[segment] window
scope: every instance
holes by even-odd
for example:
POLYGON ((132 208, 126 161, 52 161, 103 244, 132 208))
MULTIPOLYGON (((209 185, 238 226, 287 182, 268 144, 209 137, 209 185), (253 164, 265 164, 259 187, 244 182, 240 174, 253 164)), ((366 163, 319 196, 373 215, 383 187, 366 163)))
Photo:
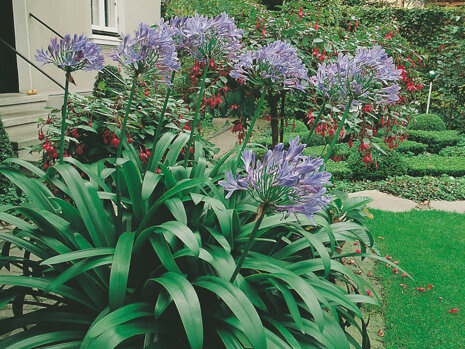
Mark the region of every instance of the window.
POLYGON ((91 0, 91 14, 92 30, 93 34, 97 34, 114 36, 118 36, 117 0, 91 0))

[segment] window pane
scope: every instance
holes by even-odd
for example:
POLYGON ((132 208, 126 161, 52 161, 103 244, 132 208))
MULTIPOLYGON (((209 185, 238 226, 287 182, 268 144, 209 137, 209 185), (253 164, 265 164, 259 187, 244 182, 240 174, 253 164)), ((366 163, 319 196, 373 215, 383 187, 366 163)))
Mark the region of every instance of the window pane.
POLYGON ((100 13, 99 0, 91 0, 91 20, 93 25, 101 25, 99 18, 100 18, 100 13))
POLYGON ((116 28, 116 1, 114 0, 104 0, 105 2, 105 26, 111 28, 116 28))

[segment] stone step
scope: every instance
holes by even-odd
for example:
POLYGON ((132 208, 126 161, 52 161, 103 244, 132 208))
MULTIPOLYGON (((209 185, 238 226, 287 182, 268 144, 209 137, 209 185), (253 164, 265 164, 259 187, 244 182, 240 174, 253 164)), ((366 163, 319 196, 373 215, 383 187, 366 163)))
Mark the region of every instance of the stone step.
POLYGON ((23 112, 14 114, 9 116, 5 118, 2 117, 3 124, 6 129, 17 126, 32 123, 38 123, 39 119, 46 119, 48 116, 48 112, 45 110, 43 111, 23 112))
POLYGON ((19 158, 30 162, 37 163, 40 161, 41 155, 39 152, 35 152, 31 153, 30 152, 29 150, 26 150, 22 149, 24 150, 19 150, 17 153, 19 158))
POLYGON ((27 104, 46 103, 48 99, 48 94, 29 95, 16 93, 8 93, 6 94, 0 94, 0 108, 8 106, 14 106, 22 104, 27 104))

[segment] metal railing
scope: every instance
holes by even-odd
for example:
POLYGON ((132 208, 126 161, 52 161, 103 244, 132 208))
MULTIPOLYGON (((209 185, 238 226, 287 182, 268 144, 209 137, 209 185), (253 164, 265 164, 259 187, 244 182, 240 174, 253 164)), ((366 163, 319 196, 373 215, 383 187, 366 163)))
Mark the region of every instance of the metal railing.
POLYGON ((42 69, 23 55, 14 48, 9 44, 2 38, 0 36, 0 42, 4 44, 5 46, 11 50, 18 56, 24 60, 31 65, 48 78, 61 88, 64 90, 64 86, 61 84, 47 73, 42 69))

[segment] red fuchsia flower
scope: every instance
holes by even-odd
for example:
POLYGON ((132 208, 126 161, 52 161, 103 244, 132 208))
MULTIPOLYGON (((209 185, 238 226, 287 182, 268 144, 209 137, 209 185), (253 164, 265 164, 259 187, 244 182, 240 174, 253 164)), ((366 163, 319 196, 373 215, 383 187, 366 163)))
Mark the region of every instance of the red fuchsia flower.
POLYGON ((439 300, 442 300, 443 299, 440 295, 439 298, 439 300))
POLYGON ((365 163, 367 165, 372 162, 371 150, 368 150, 365 154, 365 155, 362 159, 361 161, 365 163))
POLYGON ((456 313, 460 310, 457 308, 453 308, 448 311, 450 313, 456 313))
POLYGON ((427 287, 427 290, 430 291, 434 286, 431 284, 430 283, 427 287))
POLYGON ((393 261, 393 263, 397 265, 399 262, 397 261, 393 261))
POLYGON ((369 105, 365 105, 362 110, 364 112, 371 112, 373 111, 372 106, 368 104, 369 105))
POLYGON ((357 241, 352 244, 355 246, 359 245, 359 242, 357 241))
POLYGON ((234 105, 231 105, 230 110, 235 110, 239 108, 240 107, 236 104, 232 104, 234 105))
POLYGON ((368 296, 373 297, 373 294, 371 290, 369 289, 367 289, 365 290, 368 296))
POLYGON ((115 148, 117 148, 119 144, 119 139, 115 137, 115 138, 112 139, 110 145, 115 148))
POLYGON ((319 30, 318 22, 316 22, 314 26, 314 28, 315 30, 319 30))
POLYGON ((397 268, 393 268, 395 269, 392 269, 393 274, 399 274, 399 272, 397 268))
POLYGON ((380 240, 384 240, 384 238, 380 236, 378 236, 379 241, 380 240))
POLYGON ((385 258, 389 260, 390 260, 393 258, 387 254, 386 253, 386 257, 385 258))
POLYGON ((401 283, 400 286, 404 288, 408 285, 401 283))
POLYGON ((354 252, 358 254, 362 253, 363 252, 359 249, 358 249, 354 252))
POLYGON ((313 56, 315 56, 315 57, 319 55, 319 47, 317 47, 313 49, 313 56))
POLYGON ((151 154, 151 152, 145 147, 144 146, 145 151, 142 150, 142 148, 140 148, 140 160, 145 164, 147 164, 147 162, 151 154))
POLYGON ((299 18, 301 21, 303 17, 303 8, 301 5, 300 9, 299 14, 298 12, 299 18))
POLYGON ((45 136, 42 130, 40 130, 38 138, 40 139, 38 140, 42 140, 46 137, 45 136))
POLYGON ((83 149, 84 145, 79 145, 76 150, 76 154, 78 155, 82 155, 83 153, 83 149))
POLYGON ((402 277, 406 277, 409 276, 405 273, 402 273, 401 276, 402 277))
POLYGON ((421 287, 416 287, 415 289, 421 292, 425 292, 426 291, 425 288, 421 287))

